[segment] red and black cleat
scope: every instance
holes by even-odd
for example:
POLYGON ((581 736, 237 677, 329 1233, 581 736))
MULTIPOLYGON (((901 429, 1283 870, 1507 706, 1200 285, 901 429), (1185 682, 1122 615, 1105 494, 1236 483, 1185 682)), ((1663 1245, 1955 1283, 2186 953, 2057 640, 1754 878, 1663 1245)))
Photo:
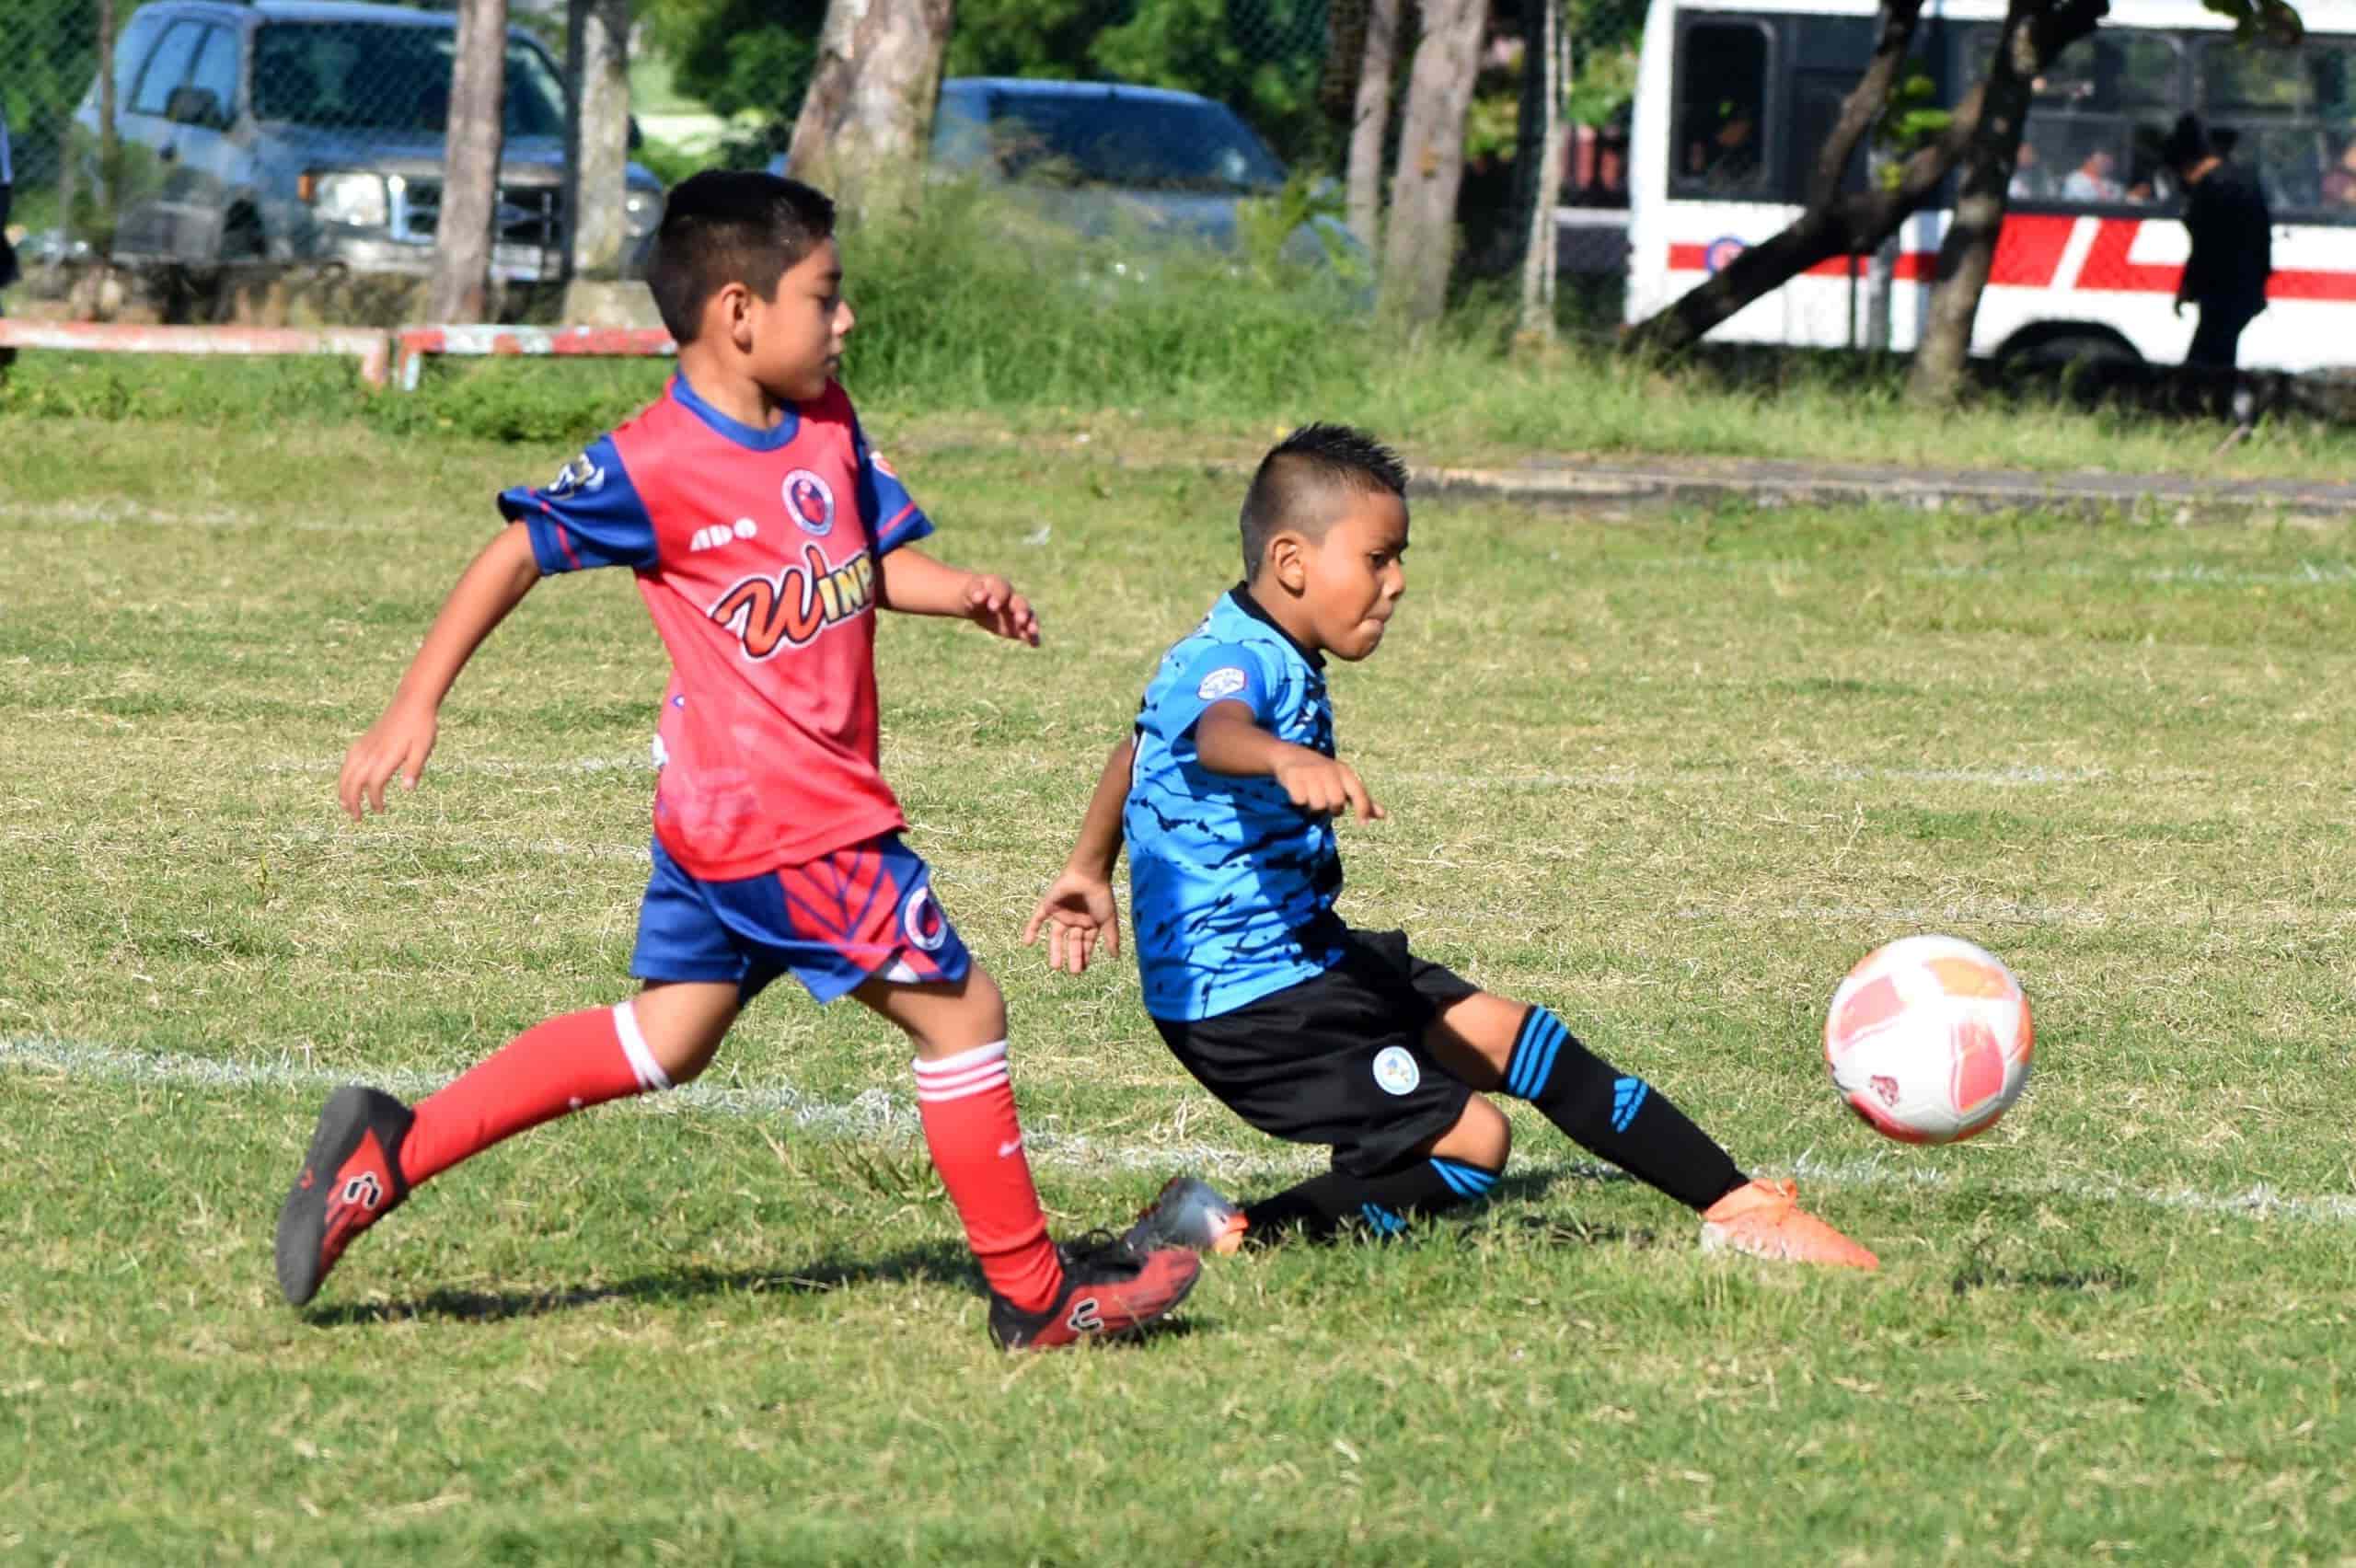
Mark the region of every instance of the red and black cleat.
POLYGON ((1065 1278, 1057 1297, 1038 1312, 1024 1312, 993 1292, 988 1328, 994 1341, 1004 1349, 1048 1348, 1136 1333, 1165 1316, 1187 1297, 1200 1272, 1200 1258, 1189 1250, 1172 1247, 1140 1252, 1119 1237, 1101 1231, 1057 1249, 1065 1278))
POLYGON ((361 1086, 346 1086, 331 1095, 323 1109, 301 1171, 282 1209, 275 1233, 276 1274, 287 1301, 298 1307, 309 1302, 350 1241, 407 1198, 409 1188, 397 1157, 413 1120, 411 1110, 388 1094, 361 1086))

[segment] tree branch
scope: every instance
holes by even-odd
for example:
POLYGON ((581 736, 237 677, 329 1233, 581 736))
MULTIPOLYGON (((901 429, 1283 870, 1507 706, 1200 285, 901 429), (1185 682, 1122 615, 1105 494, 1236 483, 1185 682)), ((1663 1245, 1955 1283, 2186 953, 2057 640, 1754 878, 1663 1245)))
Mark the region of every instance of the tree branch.
POLYGON ((1882 10, 1881 26, 1873 57, 1857 86, 1843 100, 1841 115, 1819 156, 1807 192, 1808 206, 1824 206, 1837 193, 1841 180, 1859 144, 1885 111, 1891 92, 1910 53, 1923 0, 1888 0, 1882 10))

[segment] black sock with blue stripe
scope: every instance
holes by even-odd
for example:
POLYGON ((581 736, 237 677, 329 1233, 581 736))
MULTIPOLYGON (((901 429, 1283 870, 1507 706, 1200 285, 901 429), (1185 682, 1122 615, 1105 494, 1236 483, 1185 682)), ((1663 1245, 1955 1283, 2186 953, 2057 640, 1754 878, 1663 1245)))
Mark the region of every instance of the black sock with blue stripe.
POLYGON ((1532 1104, 1577 1144, 1699 1212, 1746 1181, 1728 1155, 1663 1095, 1642 1079, 1621 1074, 1591 1053, 1547 1009, 1534 1006, 1526 1015, 1507 1064, 1505 1091, 1532 1104))
POLYGON ((1246 1206, 1247 1238, 1254 1242, 1275 1240, 1288 1234, 1324 1240, 1356 1228, 1381 1237, 1403 1235, 1417 1218, 1431 1216, 1485 1198, 1497 1182, 1499 1171, 1435 1155, 1378 1177, 1357 1177, 1334 1170, 1246 1206))

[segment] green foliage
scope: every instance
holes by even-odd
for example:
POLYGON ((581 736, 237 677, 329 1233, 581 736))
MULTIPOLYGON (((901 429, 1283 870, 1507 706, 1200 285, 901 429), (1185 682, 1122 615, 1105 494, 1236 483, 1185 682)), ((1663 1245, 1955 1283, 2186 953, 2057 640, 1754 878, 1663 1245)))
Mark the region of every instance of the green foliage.
POLYGON ((946 52, 945 75, 955 76, 996 75, 1058 79, 1097 79, 1104 75, 1091 52, 1099 35, 1127 21, 1136 8, 1135 0, 960 0, 946 52))
POLYGON ((1584 44, 1576 56, 1565 107, 1565 118, 1573 124, 1603 127, 1624 112, 1634 98, 1640 58, 1634 41, 1618 41, 1591 46, 1584 44))
MULTIPOLYGON (((65 130, 80 99, 91 86, 97 70, 98 7, 92 0, 17 0, 15 15, 0 26, 0 94, 9 128, 16 179, 19 190, 55 180, 65 153, 65 130)), ((134 6, 126 1, 117 6, 117 27, 134 6)))
POLYGON ((1316 98, 1325 44, 1325 0, 1138 0, 1130 18, 1099 36, 1090 48, 1090 59, 1101 73, 1125 82, 1184 89, 1221 101, 1240 113, 1288 164, 1313 161, 1323 152, 1328 133, 1316 98))
POLYGON ((671 63, 675 86, 725 118, 750 111, 791 126, 815 63, 816 41, 825 17, 825 0, 654 0, 648 11, 654 39, 671 63))
POLYGON ((2234 21, 2236 32, 2246 39, 2260 40, 2281 47, 2297 43, 2304 35, 2304 22, 2298 6, 2290 0, 2202 0, 2204 8, 2234 21))
MULTIPOLYGON (((1051 79, 1111 80, 1194 91, 1233 107, 1288 162, 1316 157, 1326 139, 1314 95, 1323 62, 1325 0, 1050 0, 1034 6, 1016 0, 971 0, 959 6, 945 56, 946 75, 1008 75, 1051 79)), ((672 62, 676 86, 727 117, 749 111, 789 127, 807 85, 825 8, 823 0, 657 0, 653 14, 657 42, 672 62)))
POLYGON ((1878 173, 1887 189, 1895 190, 1903 175, 1902 161, 1944 133, 1953 121, 1953 111, 1941 104, 1938 87, 1926 64, 1918 59, 1905 61, 1875 129, 1874 139, 1885 157, 1878 173))

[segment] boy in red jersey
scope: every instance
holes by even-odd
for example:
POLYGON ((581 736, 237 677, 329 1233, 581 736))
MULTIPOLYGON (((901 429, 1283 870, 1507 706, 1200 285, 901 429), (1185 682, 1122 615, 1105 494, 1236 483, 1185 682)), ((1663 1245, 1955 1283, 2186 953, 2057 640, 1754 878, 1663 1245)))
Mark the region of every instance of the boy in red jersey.
POLYGON ((744 1005, 787 972, 822 1002, 849 994, 910 1035, 924 1136, 990 1288, 992 1337, 1011 1349, 1131 1332, 1164 1315, 1192 1288, 1198 1262, 1183 1249, 1140 1253, 1117 1241, 1060 1250, 1050 1243, 1023 1150, 1007 1066, 1005 1004, 932 897, 926 864, 897 837, 906 822, 878 767, 873 610, 966 617, 1000 636, 1035 645, 1037 617, 1003 578, 950 568, 911 548, 932 525, 866 442, 835 373, 854 317, 844 299, 831 202, 809 186, 768 175, 711 172, 684 181, 668 200, 648 282, 680 353, 664 397, 582 454, 545 489, 507 490, 498 503, 510 523, 462 575, 383 716, 349 750, 338 785, 342 806, 358 821, 397 774, 413 790, 433 744, 439 705, 474 650, 543 575, 600 566, 629 566, 674 666, 660 714, 653 861, 631 968, 645 986, 629 1000, 545 1020, 412 1109, 375 1090, 347 1086, 329 1098, 276 1229, 276 1271, 289 1302, 307 1303, 349 1242, 430 1177, 511 1135, 583 1106, 688 1082, 706 1067, 744 1005))

